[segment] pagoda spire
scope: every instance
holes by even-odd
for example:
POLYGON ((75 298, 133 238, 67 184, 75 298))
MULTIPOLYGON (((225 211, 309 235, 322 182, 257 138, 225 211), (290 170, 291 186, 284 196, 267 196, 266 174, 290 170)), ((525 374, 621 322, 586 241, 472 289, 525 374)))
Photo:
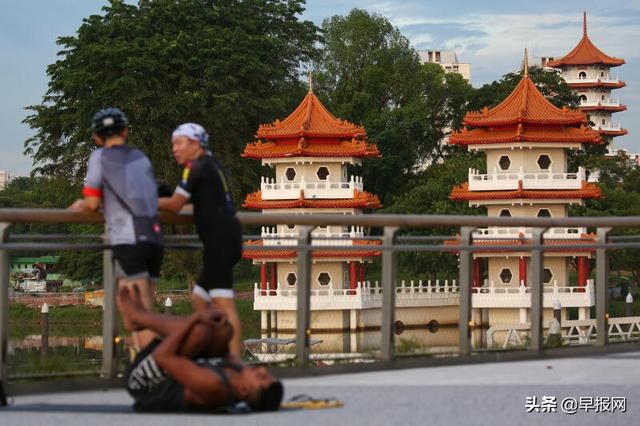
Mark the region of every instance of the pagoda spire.
POLYGON ((584 11, 583 14, 583 35, 586 36, 587 36, 587 18, 586 11, 584 11))
POLYGON ((524 53, 524 76, 527 77, 528 77, 528 52, 526 47, 525 46, 524 53))
POLYGON ((312 70, 309 70, 308 73, 308 91, 309 93, 313 93, 313 75, 312 70))

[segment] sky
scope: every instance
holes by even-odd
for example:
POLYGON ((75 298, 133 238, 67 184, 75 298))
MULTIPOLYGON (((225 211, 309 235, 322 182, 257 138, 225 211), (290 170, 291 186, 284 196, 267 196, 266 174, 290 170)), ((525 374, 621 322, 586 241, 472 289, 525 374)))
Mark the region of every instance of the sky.
MULTIPOLYGON (((614 146, 640 153, 640 94, 640 0, 619 0, 612 2, 597 0, 535 0, 494 0, 481 2, 476 0, 425 1, 408 0, 308 0, 304 17, 320 25, 325 18, 335 15, 345 15, 355 7, 385 16, 406 36, 416 49, 455 50, 460 62, 470 62, 472 69, 472 85, 478 87, 520 67, 525 46, 533 56, 561 56, 569 52, 578 42, 582 33, 582 11, 588 12, 589 37, 604 53, 626 59, 626 64, 613 70, 612 74, 627 82, 627 87, 614 91, 612 97, 627 105, 628 111, 615 114, 613 123, 619 122, 629 130, 629 135, 614 139, 614 146)), ((14 176, 29 175, 31 160, 22 154, 24 143, 34 132, 21 122, 27 115, 26 106, 39 103, 46 92, 48 80, 46 67, 57 60, 57 37, 74 34, 84 18, 99 12, 106 0, 3 0, 3 12, 0 16, 0 131, 0 170, 7 170, 14 176)))

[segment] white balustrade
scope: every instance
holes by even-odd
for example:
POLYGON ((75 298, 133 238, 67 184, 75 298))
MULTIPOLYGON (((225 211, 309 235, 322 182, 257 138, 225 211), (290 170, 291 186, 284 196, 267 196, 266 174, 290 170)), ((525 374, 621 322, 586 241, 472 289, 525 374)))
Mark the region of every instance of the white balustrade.
POLYGON ((484 174, 480 174, 478 170, 470 169, 468 174, 469 190, 474 191, 509 190, 516 190, 519 186, 519 182, 522 182, 522 189, 581 189, 582 183, 586 178, 586 174, 584 168, 580 167, 577 173, 560 173, 554 172, 551 168, 547 171, 533 172, 524 172, 522 166, 518 172, 498 172, 495 168, 493 173, 484 174))
POLYGON ((619 131, 621 130, 621 126, 619 122, 618 124, 598 125, 596 126, 598 130, 607 131, 619 131))
POLYGON ((263 200, 294 200, 299 198, 302 189, 306 199, 330 199, 353 198, 355 190, 363 191, 363 181, 361 177, 355 176, 351 176, 349 181, 316 180, 312 181, 305 180, 304 177, 299 181, 289 182, 284 180, 278 181, 275 179, 264 177, 261 178, 261 192, 263 200))
POLYGON ((619 84, 619 77, 601 77, 597 78, 565 78, 565 82, 568 84, 592 83, 619 84))
MULTIPOLYGON (((311 310, 365 309, 382 307, 382 286, 377 282, 364 281, 366 282, 358 282, 356 289, 335 289, 331 283, 325 287, 311 289, 311 310)), ((447 280, 421 281, 402 281, 396 288, 396 307, 451 306, 457 306, 459 298, 459 288, 455 280, 447 280)), ((295 310, 297 302, 297 291, 295 287, 278 285, 276 290, 262 290, 256 282, 254 289, 254 310, 295 310)))
MULTIPOLYGON (((517 287, 509 286, 496 286, 492 283, 488 286, 476 287, 472 287, 472 306, 475 308, 530 308, 531 304, 531 287, 522 285, 517 287)), ((588 280, 587 284, 583 287, 575 286, 558 286, 556 282, 552 285, 545 285, 543 292, 543 306, 550 309, 558 300, 563 308, 574 307, 592 307, 595 303, 595 297, 593 280, 588 280)))
POLYGON ((583 107, 596 107, 600 106, 605 107, 618 107, 621 105, 619 100, 600 100, 596 101, 581 101, 580 106, 583 107))
MULTIPOLYGON (((353 239, 363 238, 365 236, 364 227, 355 226, 350 228, 350 232, 330 232, 328 231, 318 230, 311 232, 312 240, 312 245, 317 246, 353 246, 353 239)), ((265 246, 293 246, 297 245, 298 234, 296 231, 286 230, 283 232, 278 232, 276 227, 261 227, 261 237, 265 246)))
MULTIPOLYGON (((532 238, 532 228, 524 227, 490 227, 488 228, 480 228, 474 231, 473 238, 478 240, 485 239, 507 239, 532 238)), ((551 228, 544 233, 544 239, 579 239, 587 232, 586 227, 570 227, 565 228, 551 228)))
MULTIPOLYGON (((366 281, 357 283, 356 289, 342 288, 334 288, 332 284, 325 287, 311 289, 311 310, 365 309, 382 307, 382 286, 377 282, 366 281)), ((435 281, 402 281, 396 288, 396 307, 457 306, 459 303, 459 287, 455 280, 435 281)), ((522 285, 517 287, 509 286, 496 286, 491 284, 479 287, 472 287, 472 307, 477 308, 531 308, 531 287, 522 285)), ((589 280, 584 287, 572 286, 545 285, 543 290, 544 308, 552 308, 555 302, 559 302, 563 308, 574 307, 588 308, 595 305, 595 297, 593 280, 589 280)), ((295 310, 297 302, 297 291, 295 287, 279 284, 276 290, 261 290, 258 283, 254 286, 254 310, 295 310)))

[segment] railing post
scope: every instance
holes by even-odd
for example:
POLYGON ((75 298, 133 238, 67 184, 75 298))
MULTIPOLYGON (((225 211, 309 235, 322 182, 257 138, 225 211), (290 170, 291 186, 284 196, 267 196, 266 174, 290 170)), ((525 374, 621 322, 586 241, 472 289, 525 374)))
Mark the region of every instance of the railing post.
MULTIPOLYGON (((596 248, 596 328, 597 330, 596 345, 603 346, 608 344, 608 314, 609 310, 608 303, 609 262, 606 247, 596 248)), ((596 240, 598 244, 605 244, 607 241, 607 234, 612 228, 598 228, 597 233, 596 240)))
MULTIPOLYGON (((543 297, 544 289, 543 290, 544 257, 543 248, 533 248, 531 254, 531 275, 532 279, 531 286, 531 303, 530 320, 531 326, 530 330, 531 342, 531 351, 543 351, 543 297)), ((532 231, 532 244, 535 246, 541 246, 543 242, 543 235, 547 228, 534 228, 532 231)))
MULTIPOLYGON (((106 247, 103 251, 103 290, 104 294, 103 303, 103 342, 102 365, 102 375, 106 378, 115 378, 117 374, 117 355, 116 338, 118 334, 118 314, 115 303, 116 293, 116 283, 111 249, 106 247)), ((105 244, 109 244, 106 235, 103 239, 105 244)))
MULTIPOLYGON (((8 379, 7 356, 8 334, 9 312, 9 301, 8 297, 9 289, 9 256, 7 250, 0 249, 0 406, 7 406, 6 396, 4 392, 4 385, 6 385, 8 379)), ((0 244, 7 241, 9 223, 0 223, 0 244)))
MULTIPOLYGON (((462 356, 470 355, 471 351, 471 320, 472 298, 471 288, 473 279, 472 252, 470 248, 460 249, 459 261, 460 259, 459 270, 459 354, 462 356)), ((469 247, 473 244, 472 237, 474 227, 461 227, 460 244, 469 247)))
POLYGON ((311 232, 314 226, 299 226, 298 241, 298 266, 297 303, 296 326, 296 363, 298 367, 307 367, 310 353, 310 336, 311 332, 310 323, 310 305, 311 283, 311 232))
MULTIPOLYGON (((382 258, 382 313, 381 336, 381 358, 387 361, 392 360, 394 356, 394 330, 395 308, 395 292, 397 265, 397 256, 393 248, 388 248, 383 251, 382 258)), ((399 228, 395 227, 384 227, 383 245, 389 247, 394 245, 399 228)))

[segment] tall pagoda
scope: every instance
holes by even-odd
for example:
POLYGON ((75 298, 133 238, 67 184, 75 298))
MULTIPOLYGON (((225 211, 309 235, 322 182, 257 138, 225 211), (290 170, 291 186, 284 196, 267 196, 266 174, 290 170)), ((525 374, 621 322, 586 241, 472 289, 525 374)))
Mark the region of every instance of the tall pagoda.
MULTIPOLYGON (((251 209, 261 210, 263 214, 280 213, 306 214, 325 213, 344 215, 362 214, 365 209, 381 208, 379 197, 363 190, 363 178, 349 175, 348 166, 361 164, 363 158, 378 158, 380 154, 376 145, 368 142, 366 131, 360 126, 333 116, 315 95, 310 82, 309 91, 300 104, 287 118, 259 126, 255 141, 245 147, 242 157, 262 160, 262 165, 275 168, 275 177, 262 177, 259 191, 247 195, 243 207, 251 209)), ((283 332, 295 331, 295 306, 289 306, 298 282, 295 246, 298 234, 297 226, 290 224, 279 224, 274 227, 262 227, 261 240, 249 242, 254 248, 243 253, 261 267, 261 279, 254 308, 262 312, 262 330, 279 330, 283 332), (259 248, 271 245, 271 250, 259 248), (275 251, 272 246, 283 246, 275 251)), ((313 245, 345 246, 343 250, 319 250, 312 251, 311 285, 313 291, 341 290, 347 296, 357 294, 356 288, 366 280, 364 263, 381 253, 376 249, 377 241, 365 240, 363 227, 319 226, 312 233, 313 245)), ((325 324, 336 322, 328 318, 325 324)), ((313 319, 317 322, 319 316, 314 314, 313 319)), ((338 319, 342 330, 342 319, 338 319)))
MULTIPOLYGON (((586 182, 584 169, 568 171, 568 151, 582 149, 584 144, 601 144, 599 132, 589 128, 585 114, 579 111, 556 107, 544 98, 528 74, 528 61, 525 49, 524 75, 512 93, 497 106, 465 114, 463 130, 452 134, 448 143, 467 147, 471 151, 480 151, 486 154, 486 172, 470 169, 467 182, 452 189, 450 199, 469 202, 470 206, 485 206, 490 217, 567 217, 569 205, 581 205, 584 199, 601 197, 601 191, 596 185, 586 182)), ((491 227, 477 230, 473 236, 475 250, 473 264, 473 309, 476 320, 491 325, 528 323, 531 300, 527 286, 531 275, 529 267, 531 253, 516 246, 531 243, 531 229, 522 227, 491 227), (514 245, 514 251, 491 249, 491 246, 514 245)), ((589 278, 589 259, 592 254, 589 250, 562 248, 568 244, 574 245, 593 240, 593 236, 587 234, 585 228, 552 228, 544 234, 545 243, 554 247, 545 251, 543 280, 545 288, 544 296, 545 318, 549 319, 553 305, 560 301, 565 318, 567 308, 578 308, 580 318, 586 318, 595 298, 589 278), (570 260, 576 261, 578 270, 577 285, 569 284, 570 260)))
POLYGON ((627 134, 627 130, 612 122, 612 113, 624 111, 627 107, 611 97, 611 91, 625 86, 625 82, 611 75, 611 68, 625 64, 624 59, 609 56, 596 47, 588 37, 586 11, 583 16, 583 35, 576 47, 564 56, 556 60, 549 61, 546 65, 560 70, 562 76, 568 84, 578 92, 581 101, 580 110, 587 114, 587 118, 591 121, 607 141, 611 142, 613 137, 620 136, 627 134))

